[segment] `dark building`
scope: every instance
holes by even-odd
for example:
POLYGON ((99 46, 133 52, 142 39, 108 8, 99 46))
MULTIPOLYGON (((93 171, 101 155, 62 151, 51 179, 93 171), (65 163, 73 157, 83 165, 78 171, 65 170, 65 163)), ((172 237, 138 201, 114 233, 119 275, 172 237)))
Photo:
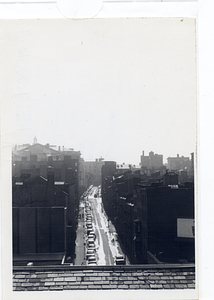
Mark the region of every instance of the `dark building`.
POLYGON ((194 234, 191 227, 194 223, 194 190, 193 186, 189 187, 177 187, 163 186, 139 187, 137 189, 137 194, 135 200, 135 205, 137 206, 136 213, 137 220, 138 220, 141 227, 141 234, 139 237, 139 242, 142 243, 143 255, 142 260, 150 262, 155 261, 150 258, 153 256, 161 261, 174 263, 180 260, 193 261, 194 259, 194 234), (178 232, 179 230, 179 226, 182 226, 182 220, 187 220, 183 222, 183 226, 187 227, 183 230, 190 233, 185 237, 179 236, 178 232), (149 258, 148 253, 152 254, 149 258))
POLYGON ((164 173, 163 180, 163 185, 166 186, 178 186, 178 174, 174 173, 176 172, 171 172, 167 171, 165 175, 164 173))
POLYGON ((111 164, 112 168, 108 165, 105 169, 105 165, 103 168, 102 193, 102 198, 104 207, 108 217, 114 225, 121 243, 120 243, 123 248, 124 253, 128 256, 131 263, 133 263, 134 259, 134 242, 135 232, 134 211, 134 207, 133 192, 136 185, 140 182, 141 174, 132 173, 130 169, 121 175, 121 170, 119 170, 119 174, 117 174, 117 169, 115 169, 116 164, 111 164))
POLYGON ((69 242, 66 238, 67 226, 67 218, 68 194, 54 183, 54 174, 50 172, 47 179, 40 176, 31 177, 22 179, 22 181, 13 180, 13 245, 14 263, 25 261, 25 257, 30 256, 32 261, 40 259, 41 260, 45 259, 58 260, 62 259, 71 249, 68 248, 69 242), (51 254, 49 258, 47 258, 47 253, 51 254))
POLYGON ((74 151, 58 151, 54 150, 48 145, 33 144, 20 150, 16 149, 13 153, 13 231, 13 244, 14 260, 20 260, 27 255, 33 255, 36 260, 44 258, 53 257, 58 258, 62 256, 74 258, 75 254, 75 244, 78 212, 79 206, 79 166, 80 152, 74 151), (46 254, 52 254, 50 257, 46 254))
POLYGON ((194 221, 194 191, 193 184, 185 183, 182 187, 178 183, 178 175, 173 172, 168 172, 162 177, 159 172, 153 173, 151 177, 144 174, 138 174, 128 171, 119 176, 114 169, 112 163, 112 168, 103 166, 102 194, 104 207, 109 218, 115 226, 122 246, 131 263, 136 264, 155 262, 156 263, 160 261, 176 263, 180 260, 190 261, 194 260, 194 237, 193 233, 194 221), (184 232, 188 233, 185 236, 184 232))
POLYGON ((15 146, 12 153, 12 174, 16 177, 20 177, 24 173, 29 173, 32 175, 39 175, 47 177, 47 167, 50 166, 54 169, 54 173, 56 180, 66 181, 67 183, 71 183, 75 176, 75 181, 79 186, 80 182, 80 175, 79 164, 81 153, 78 151, 71 150, 63 148, 63 151, 59 146, 58 150, 53 149, 54 146, 50 146, 49 144, 43 145, 38 143, 30 146, 25 147, 25 145, 21 146, 15 146))

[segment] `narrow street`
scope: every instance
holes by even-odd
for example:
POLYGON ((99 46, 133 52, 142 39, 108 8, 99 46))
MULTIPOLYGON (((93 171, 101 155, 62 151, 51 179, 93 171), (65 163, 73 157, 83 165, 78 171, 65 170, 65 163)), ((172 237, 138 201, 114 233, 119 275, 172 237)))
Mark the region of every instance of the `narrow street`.
POLYGON ((108 221, 102 204, 102 200, 100 196, 100 188, 95 187, 91 187, 91 189, 85 193, 82 198, 80 205, 80 215, 78 225, 76 241, 76 258, 74 264, 77 265, 114 265, 116 256, 124 256, 118 241, 116 231, 113 225, 108 221))

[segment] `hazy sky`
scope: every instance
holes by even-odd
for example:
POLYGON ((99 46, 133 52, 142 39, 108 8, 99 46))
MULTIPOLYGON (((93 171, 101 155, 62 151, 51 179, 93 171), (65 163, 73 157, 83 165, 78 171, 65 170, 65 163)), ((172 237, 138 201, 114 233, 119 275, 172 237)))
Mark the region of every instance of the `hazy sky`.
POLYGON ((35 134, 40 144, 48 143, 68 147, 80 150, 85 160, 93 160, 101 156, 108 160, 114 160, 120 163, 138 163, 143 149, 146 156, 151 150, 164 156, 164 160, 170 156, 182 155, 188 156, 195 151, 196 141, 196 88, 195 19, 166 18, 146 19, 90 20, 57 20, 11 21, 4 36, 7 47, 10 68, 14 71, 11 80, 11 99, 13 106, 14 129, 13 144, 32 143, 35 134))

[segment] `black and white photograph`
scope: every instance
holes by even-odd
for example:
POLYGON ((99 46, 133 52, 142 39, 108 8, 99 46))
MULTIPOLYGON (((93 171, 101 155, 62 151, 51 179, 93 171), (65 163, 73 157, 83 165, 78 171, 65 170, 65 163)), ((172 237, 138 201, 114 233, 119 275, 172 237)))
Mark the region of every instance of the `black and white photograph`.
POLYGON ((166 293, 173 290, 176 299, 182 295, 197 295, 196 269, 197 255, 196 241, 197 237, 197 187, 196 183, 197 169, 197 97, 196 18, 137 18, 72 20, 66 19, 44 20, 1 20, 1 37, 5 62, 5 76, 11 89, 2 103, 10 112, 10 126, 6 133, 6 151, 10 150, 10 172, 6 174, 11 178, 8 194, 7 210, 11 213, 10 217, 3 214, 2 219, 7 218, 11 232, 11 240, 5 243, 6 247, 11 247, 12 274, 6 276, 11 276, 13 293, 36 292, 39 298, 42 291, 60 291, 64 293, 71 291, 157 291, 166 293))

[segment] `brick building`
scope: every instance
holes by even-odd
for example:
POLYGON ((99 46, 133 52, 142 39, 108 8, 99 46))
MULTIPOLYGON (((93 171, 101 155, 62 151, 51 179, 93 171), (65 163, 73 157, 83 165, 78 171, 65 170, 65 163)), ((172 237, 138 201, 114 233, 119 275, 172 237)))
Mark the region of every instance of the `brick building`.
POLYGON ((124 252, 128 257, 130 262, 134 264, 163 261, 175 263, 180 260, 184 260, 189 262, 194 260, 194 236, 190 229, 194 222, 194 191, 193 184, 178 185, 178 175, 172 172, 168 172, 163 176, 158 175, 153 177, 145 175, 133 173, 130 171, 121 175, 106 173, 103 172, 102 193, 104 207, 109 218, 115 226, 122 245, 124 252), (178 227, 187 226, 185 230, 190 232, 190 236, 186 238, 178 235, 178 227))
POLYGON ((180 259, 189 262, 194 261, 194 233, 190 234, 189 238, 183 239, 178 236, 178 223, 179 219, 185 219, 194 222, 194 187, 179 187, 171 186, 157 185, 155 186, 142 187, 138 186, 135 199, 136 211, 136 218, 138 221, 140 228, 138 237, 139 249, 143 249, 142 254, 142 262, 152 262, 148 256, 148 251, 160 261, 172 263, 178 263, 180 259))
POLYGON ((71 150, 55 150, 49 145, 42 145, 37 143, 33 145, 25 147, 15 147, 12 161, 13 167, 12 171, 13 175, 13 247, 15 260, 20 260, 27 255, 33 255, 34 259, 44 258, 48 259, 47 253, 55 254, 58 260, 62 256, 75 258, 75 243, 78 211, 79 207, 80 187, 79 164, 80 156, 80 152, 71 150), (33 218, 28 218, 29 214, 33 218), (32 233, 28 230, 32 230, 32 233))
POLYGON ((163 176, 165 170, 166 170, 165 166, 163 164, 163 155, 159 154, 155 154, 153 151, 149 152, 149 155, 147 156, 144 155, 144 151, 143 150, 141 157, 140 156, 141 173, 144 174, 150 175, 155 172, 158 171, 160 171, 163 176))

